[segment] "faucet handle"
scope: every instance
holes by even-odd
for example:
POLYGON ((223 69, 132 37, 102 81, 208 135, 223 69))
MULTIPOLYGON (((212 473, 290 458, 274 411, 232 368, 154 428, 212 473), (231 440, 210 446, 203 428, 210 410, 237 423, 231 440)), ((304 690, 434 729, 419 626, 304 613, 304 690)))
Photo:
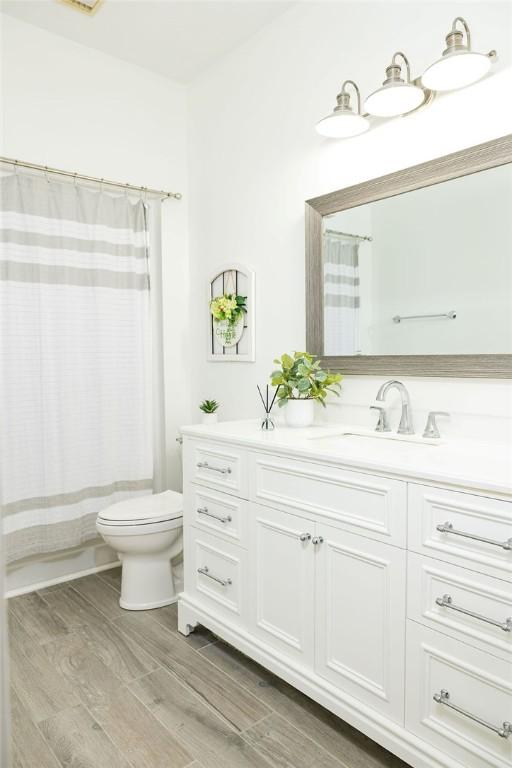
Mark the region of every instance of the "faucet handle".
POLYGON ((381 432, 389 432, 390 428, 387 419, 386 409, 384 407, 372 405, 369 410, 375 410, 379 411, 379 416, 377 424, 374 431, 381 432))
POLYGON ((445 417, 450 417, 450 414, 448 412, 438 411, 431 411, 428 415, 427 421, 423 435, 423 438, 436 439, 441 437, 436 421, 436 417, 440 416, 445 417))

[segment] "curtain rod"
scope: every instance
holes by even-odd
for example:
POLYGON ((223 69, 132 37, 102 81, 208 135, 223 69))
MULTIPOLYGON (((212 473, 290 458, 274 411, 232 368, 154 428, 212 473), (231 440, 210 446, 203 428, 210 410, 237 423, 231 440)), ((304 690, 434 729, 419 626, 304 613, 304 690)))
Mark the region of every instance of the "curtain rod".
POLYGON ((372 242, 374 237, 368 236, 362 236, 343 232, 329 229, 325 229, 325 234, 331 234, 349 238, 357 239, 372 242))
POLYGON ((3 157, 0 157, 0 163, 11 165, 15 167, 21 167, 53 174, 61 176, 70 177, 76 180, 81 180, 132 191, 147 194, 161 196, 162 200, 173 198, 178 200, 182 198, 182 194, 178 192, 171 192, 133 185, 128 183, 122 183, 69 171, 62 170, 47 166, 3 157))

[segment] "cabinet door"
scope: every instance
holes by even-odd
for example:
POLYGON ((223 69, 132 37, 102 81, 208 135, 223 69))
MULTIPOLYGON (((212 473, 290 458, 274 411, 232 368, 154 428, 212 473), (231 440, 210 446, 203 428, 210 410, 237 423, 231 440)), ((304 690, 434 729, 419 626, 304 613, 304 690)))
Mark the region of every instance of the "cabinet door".
POLYGON ((306 518, 257 505, 250 504, 250 596, 253 632, 266 643, 287 656, 298 659, 312 669, 314 662, 314 548, 311 540, 315 533, 315 525, 306 518))
POLYGON ((316 575, 316 672, 339 688, 385 714, 397 722, 404 723, 404 674, 406 591, 406 552, 395 547, 323 525, 318 524, 318 533, 324 540, 315 547, 316 575))

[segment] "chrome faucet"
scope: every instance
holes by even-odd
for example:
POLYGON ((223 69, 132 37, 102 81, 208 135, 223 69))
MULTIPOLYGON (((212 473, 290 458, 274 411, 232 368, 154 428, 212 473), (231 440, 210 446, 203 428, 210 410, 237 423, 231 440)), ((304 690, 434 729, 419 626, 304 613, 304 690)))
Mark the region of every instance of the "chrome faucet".
POLYGON ((399 380, 391 380, 384 383, 380 388, 375 399, 380 402, 384 402, 388 391, 392 388, 395 388, 399 391, 401 398, 402 409, 400 422, 397 430, 398 434, 414 434, 414 428, 413 430, 411 407, 409 394, 405 386, 399 380))

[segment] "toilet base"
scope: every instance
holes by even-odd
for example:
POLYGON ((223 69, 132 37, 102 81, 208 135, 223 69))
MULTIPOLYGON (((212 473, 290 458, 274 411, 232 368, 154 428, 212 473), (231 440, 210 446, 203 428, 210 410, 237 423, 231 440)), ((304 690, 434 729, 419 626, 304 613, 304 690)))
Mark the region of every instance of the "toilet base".
POLYGON ((168 605, 176 602, 177 598, 171 565, 172 549, 168 551, 147 556, 125 554, 121 554, 122 571, 121 594, 119 601, 120 607, 127 610, 148 610, 168 605))
POLYGON ((162 602, 139 604, 129 604, 124 602, 122 598, 119 599, 119 603, 120 607, 126 610, 138 611, 141 610, 149 610, 167 606, 174 603, 178 601, 178 596, 177 594, 171 599, 166 600, 162 602))

